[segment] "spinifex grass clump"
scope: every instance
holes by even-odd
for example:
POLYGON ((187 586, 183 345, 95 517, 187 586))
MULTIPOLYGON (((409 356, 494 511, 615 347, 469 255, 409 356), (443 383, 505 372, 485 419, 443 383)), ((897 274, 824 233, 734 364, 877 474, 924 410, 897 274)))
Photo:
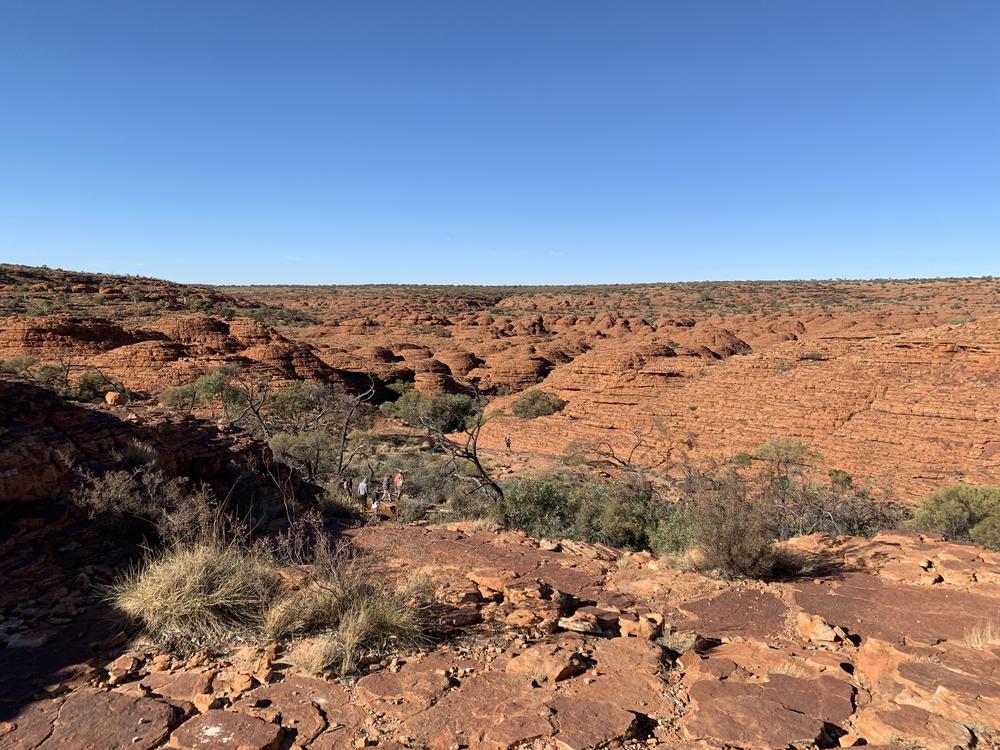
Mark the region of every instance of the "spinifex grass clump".
POLYGON ((279 577, 270 557, 260 549, 236 543, 202 541, 193 544, 176 545, 157 555, 148 557, 141 565, 124 576, 113 588, 112 599, 116 607, 132 618, 141 622, 155 641, 182 647, 225 644, 238 636, 245 636, 259 632, 263 616, 279 592, 279 577))
POLYGON ((307 639, 291 649, 302 667, 316 672, 332 668, 344 673, 355 670, 365 655, 378 655, 428 642, 434 591, 425 575, 418 575, 397 586, 376 575, 366 563, 332 547, 318 517, 309 517, 270 543, 249 543, 246 534, 238 534, 225 541, 207 535, 195 542, 177 543, 148 557, 113 586, 110 599, 118 609, 142 625, 155 642, 183 653, 206 647, 221 650, 249 641, 307 639))

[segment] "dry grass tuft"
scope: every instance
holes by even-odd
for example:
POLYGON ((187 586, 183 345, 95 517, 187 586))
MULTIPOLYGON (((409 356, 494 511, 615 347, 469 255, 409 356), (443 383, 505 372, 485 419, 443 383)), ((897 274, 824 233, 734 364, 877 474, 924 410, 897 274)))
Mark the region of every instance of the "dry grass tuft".
POLYGON ((813 676, 810 670, 794 662, 785 662, 767 671, 769 675, 783 675, 798 678, 809 678, 813 676))
POLYGON ((196 544, 172 547, 155 558, 148 558, 137 568, 128 573, 112 588, 111 598, 115 606, 131 618, 141 622, 154 640, 165 643, 195 646, 219 643, 231 639, 233 634, 259 631, 262 616, 278 592, 279 580, 267 556, 236 544, 201 542, 196 544))
POLYGON ((301 634, 323 630, 340 619, 343 604, 341 598, 334 592, 316 585, 310 585, 306 588, 285 593, 277 599, 264 615, 264 630, 269 637, 275 640, 301 634))
POLYGON ((127 574, 112 588, 110 598, 118 609, 143 625, 154 641, 176 650, 189 651, 206 647, 223 649, 237 642, 266 637, 276 640, 313 636, 296 645, 302 667, 316 672, 333 668, 344 674, 355 670, 363 658, 427 642, 435 591, 428 575, 422 570, 395 587, 364 561, 350 557, 349 550, 333 547, 318 522, 308 519, 271 543, 250 544, 247 534, 230 535, 231 542, 217 541, 218 535, 203 534, 198 541, 174 544, 127 574), (290 564, 307 574, 301 587, 288 591, 279 569, 290 564))
POLYGON ((1000 645, 1000 626, 990 621, 979 623, 964 634, 962 641, 968 647, 978 650, 984 650, 987 646, 1000 645))
POLYGON ((333 669, 343 674, 354 672, 365 654, 379 655, 398 648, 410 647, 427 642, 433 596, 433 587, 428 576, 420 571, 396 588, 372 580, 372 571, 354 560, 326 572, 323 578, 278 600, 265 617, 266 629, 273 638, 322 631, 319 637, 303 641, 293 649, 302 668, 315 672, 333 669))
POLYGON ((302 639, 295 644, 286 655, 287 661, 302 670, 314 674, 320 674, 336 661, 342 652, 341 646, 334 633, 324 633, 319 636, 302 639))

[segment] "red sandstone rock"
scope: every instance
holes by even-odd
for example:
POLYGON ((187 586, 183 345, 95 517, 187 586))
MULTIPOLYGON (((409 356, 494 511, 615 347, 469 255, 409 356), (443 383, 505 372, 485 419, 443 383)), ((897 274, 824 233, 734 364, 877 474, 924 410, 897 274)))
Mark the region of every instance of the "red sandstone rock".
POLYGON ((170 747, 180 750, 206 750, 223 747, 238 750, 276 750, 281 740, 281 731, 280 727, 253 717, 234 712, 213 710, 190 719, 175 730, 170 737, 170 747))

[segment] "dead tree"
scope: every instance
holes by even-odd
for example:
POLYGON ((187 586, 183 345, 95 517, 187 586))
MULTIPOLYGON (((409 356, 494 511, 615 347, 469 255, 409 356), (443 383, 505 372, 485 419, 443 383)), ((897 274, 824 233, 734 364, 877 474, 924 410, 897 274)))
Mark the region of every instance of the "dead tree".
POLYGON ((370 373, 366 373, 370 382, 369 389, 355 397, 342 422, 340 433, 340 441, 338 459, 337 478, 341 479, 346 469, 350 464, 359 449, 357 446, 345 460, 346 446, 351 424, 358 410, 373 397, 376 391, 376 387, 374 379, 370 373))
POLYGON ((651 427, 645 430, 634 429, 630 432, 631 440, 628 446, 624 449, 617 449, 609 440, 603 440, 593 445, 589 451, 594 457, 589 463, 607 465, 620 472, 625 472, 635 474, 644 474, 653 472, 668 464, 670 460, 669 455, 663 456, 657 456, 654 452, 654 446, 649 439, 655 430, 651 427))
POLYGON ((249 417, 258 425, 265 439, 270 439, 271 432, 262 412, 271 394, 271 382, 269 377, 255 377, 245 372, 235 372, 229 380, 229 384, 239 403, 242 407, 242 411, 229 421, 237 423, 249 417))
POLYGON ((503 499, 503 491, 498 482, 492 478, 482 463, 479 453, 479 438, 481 430, 489 419, 485 416, 486 402, 477 389, 475 396, 476 409, 459 433, 447 434, 438 426, 426 421, 422 423, 431 437, 435 448, 449 455, 455 476, 468 480, 474 485, 467 494, 486 492, 498 501, 503 499), (458 468, 463 461, 475 468, 475 473, 470 476, 459 472, 458 468))

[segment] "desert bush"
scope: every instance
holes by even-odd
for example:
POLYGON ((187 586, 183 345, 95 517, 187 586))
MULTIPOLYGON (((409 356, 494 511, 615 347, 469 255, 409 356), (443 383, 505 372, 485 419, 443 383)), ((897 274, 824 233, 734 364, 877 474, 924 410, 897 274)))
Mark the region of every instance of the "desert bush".
POLYGON ((499 502, 491 501, 487 502, 481 498, 470 498, 474 503, 458 510, 462 513, 493 520, 508 528, 515 528, 535 537, 570 536, 575 510, 570 503, 565 482, 557 475, 540 475, 512 479, 503 483, 503 497, 499 502))
POLYGON ((735 479, 711 495, 700 499, 695 508, 694 539, 702 555, 702 569, 716 572, 726 579, 753 578, 767 578, 773 574, 778 557, 775 544, 776 536, 766 515, 748 503, 743 487, 735 479))
POLYGON ((37 362, 35 358, 28 355, 18 355, 0 361, 0 372, 7 374, 23 377, 37 362))
POLYGON ((192 383, 183 385, 169 387, 162 392, 159 397, 159 402, 164 406, 171 409, 191 409, 198 405, 196 391, 192 383))
POLYGON ((112 455, 116 463, 127 469, 136 469, 154 464, 158 456, 157 450, 152 446, 136 438, 132 438, 126 441, 124 445, 114 450, 112 455))
POLYGON ((425 519, 435 506, 431 503, 419 498, 406 496, 400 499, 396 506, 396 520, 403 523, 411 523, 425 519))
POLYGON ((91 402, 99 400, 103 398, 105 393, 110 390, 110 386, 103 374, 96 370, 88 370, 83 373, 79 377, 68 395, 75 400, 86 402, 91 402))
POLYGON ((735 465, 744 468, 749 468, 752 464, 752 455, 747 452, 740 452, 732 456, 730 462, 735 465))
POLYGON ((694 513, 689 503, 677 503, 666 506, 664 516, 648 534, 650 550, 658 555, 671 555, 682 554, 692 547, 696 541, 696 525, 694 513))
POLYGON ((1000 550, 1000 512, 994 511, 970 529, 970 538, 974 543, 987 548, 995 550, 1000 550))
POLYGON ((301 432, 341 426, 344 417, 354 403, 353 399, 341 391, 329 384, 317 381, 293 381, 274 393, 266 409, 269 425, 272 429, 288 432, 301 432))
POLYGON ((435 432, 449 433, 463 428, 469 418, 473 416, 479 406, 477 399, 463 394, 444 394, 431 397, 416 391, 405 391, 397 400, 383 403, 380 407, 380 411, 387 416, 401 419, 412 426, 425 428, 435 432))
POLYGON ((324 517, 343 521, 353 518, 359 510, 354 498, 346 495, 335 480, 327 483, 325 491, 319 498, 319 509, 324 517))
POLYGON ((578 438, 574 438, 565 447, 559 459, 565 466, 574 468, 582 466, 587 462, 587 456, 593 449, 593 445, 590 441, 586 441, 578 438))
POLYGON ((171 409, 190 409, 198 407, 213 406, 220 400, 224 403, 235 398, 230 382, 231 378, 237 370, 229 365, 209 371, 190 383, 167 388, 160 395, 159 399, 161 404, 171 409))
POLYGON ((786 521, 779 527, 784 533, 782 538, 819 532, 843 535, 870 537, 888 529, 904 527, 912 514, 907 506, 894 501, 887 492, 879 491, 870 484, 857 487, 836 480, 828 486, 810 483, 804 484, 782 508, 786 521))
POLYGON ((593 482, 582 483, 572 490, 571 501, 576 507, 572 530, 577 537, 617 547, 635 550, 652 548, 651 535, 663 518, 666 506, 648 483, 633 477, 633 481, 593 482))
POLYGON ((515 416, 527 419, 532 419, 553 414, 565 408, 566 402, 553 393, 534 388, 512 403, 512 411, 515 416))
POLYGON ((912 523, 914 529, 940 533, 951 539, 969 541, 994 549, 1000 549, 1000 487, 971 485, 956 485, 933 493, 921 504, 912 523))
POLYGON ((392 400, 398 399, 399 397, 412 390, 412 383, 404 381, 396 380, 386 384, 386 391, 390 394, 389 398, 392 400))
POLYGON ((512 479, 503 483, 503 499, 497 500, 481 496, 461 497, 452 502, 451 512, 456 517, 486 519, 508 528, 514 528, 536 537, 576 538, 631 549, 649 549, 652 544, 652 533, 669 513, 669 506, 660 499, 649 485, 637 479, 602 482, 574 475, 545 474, 512 479))
POLYGON ((55 306, 52 301, 47 299, 34 299, 25 307, 25 313, 30 316, 42 316, 50 314, 55 306))
POLYGON ((853 476, 844 470, 836 469, 832 469, 828 473, 832 486, 845 489, 851 487, 853 483, 853 476))
POLYGON ((50 389, 63 396, 68 395, 70 391, 69 382, 69 366, 62 362, 55 364, 38 364, 23 373, 40 386, 50 389))
POLYGON ((280 581, 267 556, 236 543, 216 543, 205 541, 194 544, 173 546, 158 556, 150 556, 139 566, 125 575, 113 586, 111 600, 118 609, 131 618, 142 623, 151 637, 161 643, 188 648, 231 642, 234 633, 251 633, 259 630, 262 616, 277 595, 280 581))
POLYGON ((779 439, 758 447, 753 454, 758 464, 751 468, 748 460, 738 461, 731 459, 723 469, 688 466, 681 488, 686 499, 693 502, 721 491, 728 485, 739 483, 748 503, 752 501, 757 513, 769 520, 777 539, 784 540, 791 537, 820 532, 845 535, 871 536, 887 529, 901 527, 909 517, 909 510, 905 505, 895 502, 888 491, 870 481, 857 483, 845 472, 834 470, 829 473, 831 480, 829 485, 808 481, 806 461, 815 462, 820 458, 806 446, 795 440, 779 439))
POLYGON ((392 478, 396 472, 402 472, 404 477, 403 499, 430 507, 440 506, 470 490, 472 485, 463 481, 462 476, 468 473, 463 462, 437 454, 424 451, 407 451, 403 450, 375 454, 369 457, 367 467, 373 487, 378 487, 383 477, 392 478))
MULTIPOLYGON (((125 533, 150 534, 163 543, 183 544, 196 540, 224 536, 230 524, 208 488, 203 485, 192 485, 184 479, 170 477, 142 462, 136 468, 110 470, 100 474, 82 471, 77 486, 70 496, 73 503, 85 511, 89 517, 125 533)), ((146 457, 145 448, 141 444, 125 448, 141 460, 146 457)), ((128 464, 124 457, 121 464, 128 464)))

